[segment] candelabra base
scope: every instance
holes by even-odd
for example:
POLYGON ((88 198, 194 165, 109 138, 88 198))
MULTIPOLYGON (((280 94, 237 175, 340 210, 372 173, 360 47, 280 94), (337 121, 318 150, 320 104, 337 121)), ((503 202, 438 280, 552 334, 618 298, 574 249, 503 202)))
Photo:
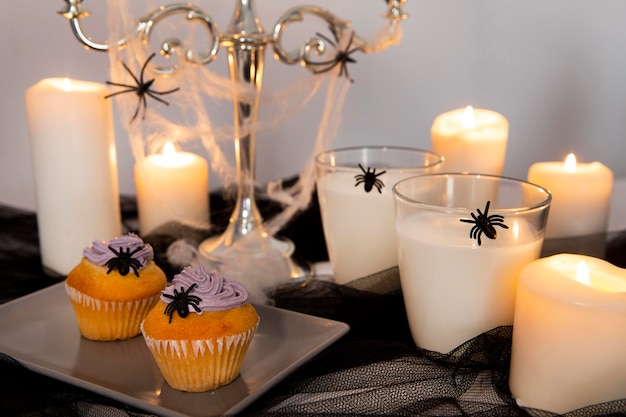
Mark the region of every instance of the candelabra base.
POLYGON ((198 250, 202 262, 209 268, 218 271, 225 276, 240 281, 245 285, 269 291, 288 285, 302 285, 316 274, 314 267, 310 262, 296 260, 294 256, 295 245, 289 239, 282 237, 276 237, 260 232, 254 232, 236 240, 233 244, 227 245, 225 241, 225 235, 210 238, 201 243, 198 250))

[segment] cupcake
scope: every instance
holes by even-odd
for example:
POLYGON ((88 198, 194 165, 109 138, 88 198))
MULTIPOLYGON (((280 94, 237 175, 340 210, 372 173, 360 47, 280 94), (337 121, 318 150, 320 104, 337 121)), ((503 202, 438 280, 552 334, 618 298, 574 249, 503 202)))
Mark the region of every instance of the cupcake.
POLYGON ((81 335, 88 339, 99 341, 125 340, 140 334, 140 324, 153 306, 158 302, 161 291, 165 288, 167 282, 166 275, 153 261, 154 253, 152 247, 135 234, 128 234, 108 241, 96 240, 83 250, 83 256, 80 263, 70 271, 65 281, 65 286, 75 313, 81 335))
POLYGON ((239 374, 246 352, 258 326, 259 318, 255 309, 248 301, 248 292, 239 282, 224 277, 216 272, 208 272, 202 264, 195 268, 187 267, 172 279, 172 285, 163 290, 159 302, 149 313, 141 326, 144 338, 162 374, 169 385, 176 390, 192 392, 202 392, 214 389, 232 382, 239 374))

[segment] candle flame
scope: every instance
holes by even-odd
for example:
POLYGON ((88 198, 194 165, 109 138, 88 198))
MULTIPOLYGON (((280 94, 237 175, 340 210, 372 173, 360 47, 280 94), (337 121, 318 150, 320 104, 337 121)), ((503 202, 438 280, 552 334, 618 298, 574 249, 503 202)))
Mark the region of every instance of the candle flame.
POLYGON ((476 127, 475 121, 474 110, 472 106, 467 106, 463 114, 462 120, 462 124, 463 128, 472 129, 476 127))
POLYGON ((572 173, 576 172, 577 166, 576 168, 576 163, 577 163, 575 155, 573 153, 569 153, 571 154, 568 154, 565 160, 564 166, 564 170, 567 172, 572 173))
POLYGON ((581 283, 585 285, 590 285, 589 272, 588 267, 584 260, 581 260, 578 265, 576 275, 576 280, 581 283))
POLYGON ((176 150, 173 144, 173 143, 168 141, 164 146, 162 152, 165 158, 169 158, 173 157, 176 153, 176 150))
POLYGON ((66 92, 71 92, 73 89, 71 81, 69 78, 64 78, 61 83, 61 88, 66 92))
POLYGON ((185 152, 178 152, 175 146, 172 142, 168 141, 163 147, 162 152, 158 157, 158 162, 161 166, 172 167, 179 167, 183 166, 188 165, 193 162, 193 154, 185 152))

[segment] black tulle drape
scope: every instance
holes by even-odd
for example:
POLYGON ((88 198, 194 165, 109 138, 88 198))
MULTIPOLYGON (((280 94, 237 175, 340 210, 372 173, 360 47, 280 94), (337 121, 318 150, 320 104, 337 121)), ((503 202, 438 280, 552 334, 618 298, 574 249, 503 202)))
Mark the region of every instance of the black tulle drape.
MULTIPOLYGON (((304 285, 277 290, 272 296, 275 306, 345 322, 352 327, 348 334, 290 375, 247 408, 242 414, 248 416, 296 416, 315 415, 338 416, 370 415, 383 416, 553 416, 553 413, 519 408, 509 393, 508 380, 512 327, 499 327, 474 338, 445 355, 416 348, 409 333, 397 270, 393 268, 341 287, 321 278, 304 285)), ((0 415, 12 416, 146 416, 145 412, 74 386, 29 371, 10 357, 0 354, 0 415)), ((5 302, 57 282, 63 278, 46 276, 40 264, 35 213, 0 206, 0 302, 5 302)), ((308 210, 295 217, 281 233, 295 241, 298 255, 313 262, 327 259, 318 207, 315 202, 308 210)), ((208 234, 171 225, 144 239, 154 246, 158 262, 170 276, 177 272, 162 255, 169 244, 180 236, 199 243, 208 234)), ((626 399, 567 413, 566 417, 626 415, 626 399)), ((219 233, 228 220, 232 206, 216 194, 211 196, 213 233, 219 233)), ((617 265, 625 266, 626 238, 619 233, 608 237, 606 258, 617 265)), ((122 198, 122 208, 126 229, 136 229, 135 205, 133 198, 122 198)), ((271 203, 258 200, 263 217, 271 216, 276 207, 271 203)))

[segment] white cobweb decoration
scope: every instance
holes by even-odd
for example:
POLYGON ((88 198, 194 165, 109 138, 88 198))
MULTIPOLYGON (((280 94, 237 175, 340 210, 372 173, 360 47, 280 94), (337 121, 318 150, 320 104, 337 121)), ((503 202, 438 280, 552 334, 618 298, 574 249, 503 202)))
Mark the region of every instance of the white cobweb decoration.
MULTIPOLYGON (((294 184, 287 189, 279 178, 265 186, 265 196, 282 204, 283 210, 271 219, 265 219, 264 228, 271 235, 277 233, 296 213, 309 205, 315 184, 314 155, 331 147, 340 125, 345 98, 351 84, 349 77, 339 76, 340 65, 327 72, 317 74, 302 68, 294 68, 297 76, 282 87, 271 89, 264 87, 259 94, 249 85, 234 85, 228 77, 217 72, 227 63, 216 60, 206 65, 196 65, 178 60, 181 65, 170 76, 156 73, 154 68, 172 65, 179 57, 174 53, 169 60, 159 54, 163 41, 173 36, 189 43, 189 49, 209 50, 206 31, 197 29, 199 25, 184 22, 184 15, 178 15, 156 22, 148 43, 137 36, 137 17, 158 9, 161 5, 150 1, 140 2, 133 0, 108 0, 109 44, 113 45, 120 39, 128 40, 123 48, 110 48, 110 81, 131 85, 137 84, 122 63, 138 78, 144 64, 153 52, 157 53, 146 68, 143 82, 154 79, 151 89, 155 91, 166 91, 178 88, 174 93, 158 96, 169 103, 166 105, 146 96, 147 104, 145 111, 138 95, 133 92, 116 95, 115 100, 118 116, 125 125, 135 161, 139 161, 149 155, 160 151, 167 141, 172 142, 180 149, 206 152, 212 172, 220 175, 226 188, 233 192, 237 174, 233 163, 235 131, 232 115, 234 101, 251 102, 258 97, 261 109, 257 123, 240 128, 238 134, 256 133, 278 128, 304 108, 316 94, 325 93, 326 97, 314 143, 306 145, 311 151, 294 184), (130 119, 140 105, 136 119, 130 119)), ((364 53, 376 52, 400 41, 401 33, 399 22, 389 19, 386 25, 368 41, 357 34, 353 45, 359 46, 364 53)), ((264 290, 285 282, 285 278, 266 270, 254 277, 238 276, 257 302, 265 302, 264 290)), ((197 249, 177 241, 172 261, 195 262, 198 258, 197 249)), ((200 229, 208 229, 210 224, 190 224, 184 219, 177 219, 180 223, 200 229)), ((350 38, 350 32, 337 42, 339 49, 345 48, 350 38)), ((237 259, 240 265, 254 265, 259 259, 237 259)), ((327 31, 328 24, 322 21, 319 32, 327 31)), ((271 45, 267 45, 266 60, 271 59, 271 45)), ((227 54, 226 47, 220 46, 218 56, 227 54)), ((336 51, 331 51, 324 59, 335 56, 336 51)), ((112 92, 119 91, 121 87, 112 87, 112 92)))

